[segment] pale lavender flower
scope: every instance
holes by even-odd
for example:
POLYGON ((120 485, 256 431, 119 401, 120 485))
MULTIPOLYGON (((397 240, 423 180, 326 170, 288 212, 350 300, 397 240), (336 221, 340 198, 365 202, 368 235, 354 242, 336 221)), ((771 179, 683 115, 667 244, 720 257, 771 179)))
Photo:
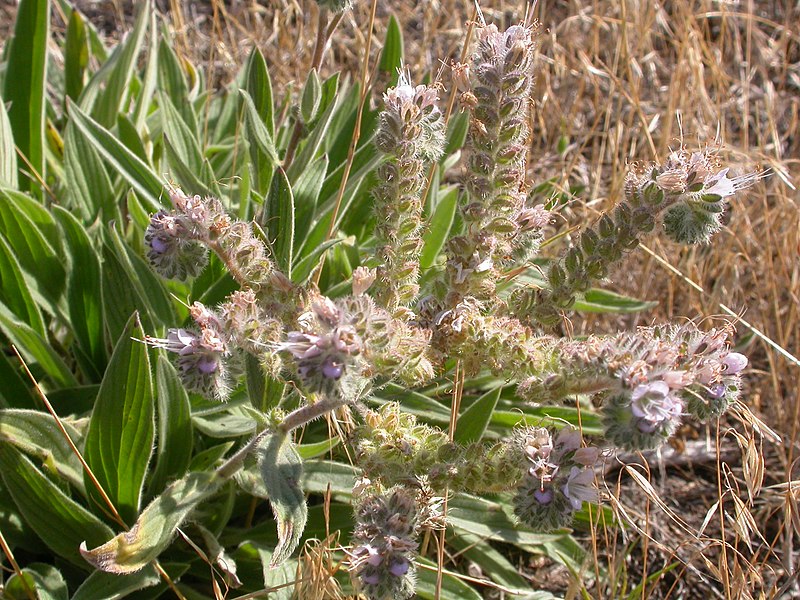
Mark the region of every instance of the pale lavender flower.
POLYGON ((597 491, 594 485, 594 473, 592 469, 583 469, 573 466, 570 471, 567 481, 563 487, 562 490, 574 510, 578 510, 581 506, 583 501, 596 502, 598 496, 597 491))
POLYGON ((644 432, 651 432, 663 422, 668 421, 677 422, 680 418, 683 408, 681 401, 672 395, 669 387, 664 381, 656 381, 651 383, 639 385, 633 390, 631 397, 631 411, 635 417, 640 418, 639 427, 644 432))

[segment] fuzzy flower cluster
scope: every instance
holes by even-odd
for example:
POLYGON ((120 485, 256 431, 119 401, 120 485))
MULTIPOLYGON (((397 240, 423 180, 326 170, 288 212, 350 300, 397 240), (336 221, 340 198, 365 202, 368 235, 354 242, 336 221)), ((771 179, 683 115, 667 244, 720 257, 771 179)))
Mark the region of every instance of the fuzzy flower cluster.
POLYGON ((517 432, 516 441, 524 450, 526 468, 524 477, 518 486, 514 499, 515 513, 522 521, 538 531, 552 531, 569 525, 576 510, 580 509, 584 501, 597 503, 598 498, 593 467, 599 458, 600 450, 594 447, 581 447, 581 435, 576 429, 564 428, 554 438, 548 430, 543 428, 527 428, 517 432))
POLYGON ((177 354, 176 364, 181 381, 188 391, 201 394, 207 397, 218 399, 226 399, 230 389, 230 362, 232 355, 223 326, 217 314, 198 302, 189 309, 196 326, 191 328, 169 328, 167 338, 153 338, 148 336, 145 341, 150 345, 177 354))
POLYGON ((527 123, 533 75, 536 26, 515 25, 502 32, 491 25, 480 29, 478 46, 470 65, 462 66, 457 72, 460 86, 465 90, 461 97, 472 107, 468 141, 470 150, 465 185, 468 198, 461 211, 466 231, 450 240, 448 247, 447 275, 453 303, 466 295, 482 299, 493 296, 500 267, 527 261, 537 251, 543 226, 549 221, 549 213, 540 206, 527 206, 525 188, 527 153, 529 134, 527 123))
POLYGON ((596 225, 582 231, 576 244, 551 266, 547 273, 548 288, 517 290, 510 303, 514 313, 527 322, 551 326, 559 322, 561 311, 572 307, 578 294, 586 292, 593 282, 606 277, 610 267, 639 244, 640 238, 653 230, 661 220, 666 235, 678 243, 707 242, 718 229, 727 198, 757 181, 760 176, 755 172, 732 179, 728 177, 729 168, 718 167, 714 151, 707 149, 703 152, 688 153, 684 151, 673 152, 663 165, 651 165, 637 169, 629 174, 625 187, 625 198, 610 215, 603 215, 596 225))
POLYGON ((391 311, 407 306, 418 296, 419 258, 422 246, 421 230, 422 226, 423 193, 428 165, 440 158, 444 147, 444 118, 437 104, 436 88, 421 85, 413 87, 402 74, 398 86, 388 90, 384 98, 385 106, 380 115, 380 125, 376 137, 376 145, 385 158, 377 173, 378 183, 373 192, 376 218, 376 253, 381 262, 378 266, 374 295, 379 302, 391 311))
POLYGON ((415 495, 405 488, 399 487, 383 493, 370 494, 361 499, 356 509, 356 523, 352 537, 352 549, 349 553, 351 574, 359 590, 371 600, 390 600, 410 598, 414 593, 416 568, 414 562, 418 546, 419 518, 415 495))
POLYGON ((289 332, 286 340, 278 345, 278 350, 287 352, 294 358, 298 373, 303 383, 309 391, 326 395, 335 395, 339 389, 339 382, 349 369, 353 369, 363 348, 363 343, 356 330, 354 319, 329 299, 325 297, 320 297, 311 302, 311 310, 301 315, 299 319, 300 330, 289 332))

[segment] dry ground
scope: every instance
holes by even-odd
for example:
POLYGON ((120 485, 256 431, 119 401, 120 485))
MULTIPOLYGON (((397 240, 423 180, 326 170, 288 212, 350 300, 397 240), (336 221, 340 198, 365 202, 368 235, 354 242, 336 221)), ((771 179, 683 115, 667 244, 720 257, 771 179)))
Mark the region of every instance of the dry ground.
MULTIPOLYGON (((623 318, 576 318, 571 325, 578 334, 688 317, 707 320, 741 318, 737 327, 741 346, 751 359, 745 403, 783 438, 780 444, 768 440, 746 419, 730 417, 717 429, 688 429, 674 449, 650 459, 652 488, 649 495, 617 464, 607 478, 610 493, 620 497, 626 516, 650 535, 639 535, 631 528, 625 541, 617 530, 598 526, 599 563, 628 569, 631 579, 666 565, 673 553, 684 565, 649 586, 641 596, 658 598, 775 596, 799 560, 800 434, 800 321, 800 196, 795 188, 800 170, 800 4, 791 0, 678 0, 658 2, 647 0, 541 0, 535 10, 542 26, 530 166, 533 183, 554 176, 561 190, 578 192, 563 213, 566 225, 590 221, 617 201, 629 163, 663 157, 682 142, 690 147, 724 141, 721 157, 739 172, 769 168, 771 176, 735 199, 726 228, 709 247, 680 248, 654 237, 612 276, 616 290, 660 303, 654 311, 623 318), (703 535, 696 535, 721 494, 724 517, 711 512, 703 535), (566 153, 556 151, 562 137, 569 142, 566 153), (718 464, 717 450, 727 459, 718 464)), ((312 57, 317 9, 313 0, 249 2, 194 2, 173 0, 158 2, 173 27, 177 47, 190 61, 207 66, 211 80, 224 84, 254 45, 261 47, 278 90, 303 81, 312 57)), ((449 91, 448 61, 460 55, 473 5, 455 0, 378 2, 371 61, 380 50, 389 15, 394 12, 405 32, 406 58, 415 78, 438 75, 449 91)), ((356 74, 362 63, 368 32, 371 2, 360 0, 344 18, 322 68, 323 75, 340 68, 356 74)), ((131 2, 78 2, 96 25, 113 37, 123 30, 131 10, 131 2)), ((482 6, 484 19, 504 26, 522 19, 525 2, 486 1, 482 6)), ((538 580, 555 572, 542 565, 520 565, 538 580)), ((619 588, 595 586, 589 590, 597 598, 615 598, 619 588)), ((9 25, 14 3, 0 1, 0 24, 9 25)), ((783 597, 800 597, 795 581, 783 597)))

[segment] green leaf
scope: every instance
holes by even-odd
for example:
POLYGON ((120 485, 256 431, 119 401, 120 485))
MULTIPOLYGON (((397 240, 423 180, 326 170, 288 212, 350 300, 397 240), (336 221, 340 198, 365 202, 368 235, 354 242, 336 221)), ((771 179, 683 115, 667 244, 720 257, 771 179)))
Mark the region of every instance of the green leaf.
POLYGON ((21 190, 30 190, 37 196, 43 195, 40 186, 21 171, 33 171, 34 176, 45 178, 45 155, 46 81, 50 16, 50 0, 21 0, 18 6, 13 37, 7 47, 4 82, 3 100, 10 104, 8 115, 15 143, 21 154, 26 157, 26 166, 20 165, 19 185, 21 190))
POLYGON ((4 305, 0 304, 0 329, 18 349, 30 367, 33 363, 37 364, 54 383, 57 387, 72 387, 78 385, 77 379, 58 353, 51 346, 48 341, 26 324, 18 320, 4 305))
POLYGON ((307 460, 321 456, 329 452, 334 448, 338 446, 341 440, 337 436, 314 443, 304 444, 298 444, 296 447, 298 454, 303 460, 307 460))
POLYGON ((239 91, 244 103, 244 110, 246 118, 246 128, 248 137, 269 160, 273 165, 278 163, 279 159, 271 133, 265 124, 255 105, 253 100, 246 90, 240 89, 239 91))
POLYGON ((156 449, 155 467, 151 476, 148 489, 152 492, 163 490, 167 482, 181 477, 187 472, 191 459, 193 443, 193 431, 191 419, 191 407, 188 395, 183 386, 175 369, 165 357, 159 356, 157 361, 156 378, 157 389, 158 441, 156 449))
POLYGON ((468 129, 470 112, 464 111, 456 115, 449 120, 447 128, 445 149, 441 161, 443 161, 450 156, 463 147, 466 140, 468 129))
POLYGON ((580 312, 597 313, 633 313, 651 309, 657 306, 659 302, 651 301, 643 301, 616 293, 611 291, 593 288, 587 291, 582 299, 578 299, 573 306, 573 309, 580 312))
POLYGON ((79 11, 73 9, 70 13, 64 52, 65 96, 76 101, 84 88, 84 76, 89 60, 89 50, 85 22, 79 11))
POLYGON ((316 158, 327 139, 332 120, 339 107, 338 98, 334 96, 325 107, 326 93, 332 85, 336 85, 338 79, 332 81, 331 78, 323 84, 323 96, 319 107, 323 112, 318 118, 311 131, 302 144, 301 148, 287 172, 290 182, 296 183, 304 176, 307 168, 316 158))
POLYGON ((420 257, 420 269, 424 271, 432 267, 448 238, 454 220, 458 202, 458 188, 454 186, 441 192, 441 196, 434 212, 430 219, 428 228, 423 235, 423 247, 420 257))
POLYGON ((68 591, 66 583, 60 571, 52 565, 40 563, 31 563, 22 570, 22 579, 16 573, 10 577, 4 586, 3 595, 3 600, 30 600, 29 591, 35 590, 37 600, 68 600, 68 591))
POLYGON ((295 239, 302 243, 309 232, 316 208, 319 196, 328 166, 328 160, 327 155, 322 155, 305 168, 292 187, 294 196, 295 214, 295 239))
POLYGON ((197 124, 195 112, 189 99, 188 87, 184 73, 177 56, 167 40, 161 39, 158 49, 158 89, 170 99, 173 105, 181 116, 183 123, 196 137, 197 129, 197 124))
POLYGON ((561 534, 547 534, 535 533, 525 526, 517 523, 510 515, 511 509, 507 505, 464 494, 454 494, 448 503, 448 513, 447 518, 448 524, 453 526, 457 533, 462 530, 490 540, 515 544, 538 545, 565 537, 561 534))
POLYGON ((60 242, 60 231, 50 213, 38 202, 29 196, 12 190, 0 190, 0 232, 4 234, 22 268, 30 277, 30 281, 35 283, 35 291, 53 304, 57 304, 64 290, 66 275, 63 265, 63 256, 58 246, 60 242))
MULTIPOLYGON (((124 520, 129 524, 138 513, 144 478, 152 450, 155 427, 149 357, 143 340, 144 334, 137 314, 133 314, 115 347, 92 412, 86 439, 84 453, 86 461, 124 520)), ((98 503, 102 501, 88 476, 85 481, 88 492, 98 503)))
POLYGON ((498 386, 484 394, 476 400, 464 411, 459 415, 454 436, 454 439, 457 443, 465 445, 474 442, 480 441, 490 422, 494 410, 500 397, 502 390, 502 386, 498 386))
POLYGON ((163 131, 165 136, 169 141, 177 156, 195 174, 199 174, 203 160, 200 148, 194 133, 187 126, 176 107, 167 95, 162 92, 158 96, 163 131))
POLYGON ((174 538, 177 529, 194 509, 217 492, 224 480, 215 473, 190 473, 180 480, 171 485, 144 510, 130 531, 121 533, 104 544, 91 550, 87 550, 87 544, 81 544, 80 552, 89 563, 104 572, 121 575, 138 572, 160 555, 170 544, 174 538))
POLYGON ((104 335, 100 262, 89 237, 82 225, 70 212, 58 206, 53 206, 53 214, 61 226, 66 244, 69 261, 69 269, 67 285, 67 301, 70 321, 78 345, 91 362, 97 374, 104 373, 107 357, 104 335))
POLYGON ((303 472, 303 463, 292 442, 286 434, 274 434, 264 438, 258 445, 258 458, 262 479, 269 496, 269 501, 277 522, 278 532, 278 543, 271 558, 270 567, 274 568, 286 561, 298 545, 304 529, 308 514, 308 510, 303 491, 299 485, 303 472))
POLYGON ((328 460, 317 459, 305 462, 301 485, 307 492, 325 494, 330 486, 331 493, 347 497, 351 496, 353 486, 356 480, 361 474, 360 469, 345 463, 328 460))
POLYGON ((10 444, 0 444, 0 473, 6 488, 10 493, 21 515, 51 551, 77 565, 85 567, 85 562, 80 558, 79 547, 83 539, 95 543, 114 534, 112 530, 84 508, 71 499, 34 466, 32 462, 10 444))
MULTIPOLYGON (((14 409, 0 410, 0 441, 11 444, 39 461, 47 471, 62 477, 79 490, 83 490, 83 471, 79 460, 51 415, 39 411, 14 409)), ((62 420, 62 424, 74 443, 78 444, 82 436, 72 425, 62 420)))
POLYGON ((400 71, 404 65, 404 43, 401 29, 397 19, 394 14, 391 14, 387 28, 386 39, 381 54, 379 65, 379 69, 385 73, 389 73, 391 77, 389 85, 393 87, 397 83, 400 71))
POLYGON ((328 240, 315 247, 298 261, 293 268, 291 278, 293 282, 301 285, 305 284, 312 273, 319 264, 320 260, 327 250, 334 246, 343 242, 344 240, 340 238, 328 240))
POLYGON ((287 384, 265 373, 257 358, 248 353, 245 358, 245 374, 249 400, 253 407, 260 412, 265 413, 271 409, 277 407, 283 398, 287 384))
POLYGON ((8 307, 14 315, 28 325, 42 337, 46 337, 45 325, 38 307, 34 301, 16 258, 12 249, 6 241, 4 236, 0 232, 0 284, 0 301, 8 307))
POLYGON ((24 380, 16 357, 12 359, 4 354, 0 354, 0 381, 4 382, 0 388, 0 407, 7 408, 33 408, 39 406, 38 399, 34 395, 28 383, 24 380))
POLYGON ((118 114, 124 107, 124 103, 130 91, 130 83, 134 75, 136 61, 141 49, 147 29, 148 21, 152 9, 150 0, 136 3, 137 12, 132 31, 120 45, 114 50, 113 65, 113 69, 109 74, 105 87, 99 94, 92 110, 92 116, 102 127, 109 128, 116 124, 118 114))
POLYGON ((246 67, 246 81, 245 88, 252 99, 257 113, 271 136, 274 136, 273 95, 271 81, 264 57, 259 49, 255 48, 249 57, 246 67))
POLYGON ((18 186, 17 162, 15 146, 12 128, 8 116, 5 106, 5 103, 0 96, 0 187, 6 186, 15 190, 18 186))
POLYGON ((68 112, 78 131, 87 139, 102 158, 107 161, 113 170, 121 175, 133 188, 146 204, 149 211, 156 212, 161 206, 159 199, 163 188, 159 179, 149 166, 126 147, 105 128, 86 114, 72 101, 68 100, 68 112))
POLYGON ((319 109, 322 96, 322 84, 316 69, 312 68, 308 75, 303 89, 300 106, 302 119, 305 124, 313 122, 317 115, 319 109))
POLYGON ((80 210, 85 222, 92 222, 100 215, 104 221, 119 219, 119 214, 115 201, 115 195, 106 167, 89 138, 80 133, 71 120, 67 125, 64 140, 64 168, 65 192, 70 206, 80 210))
POLYGON ((136 591, 157 585, 161 580, 153 565, 149 565, 139 572, 122 577, 101 571, 96 571, 87 577, 74 593, 71 600, 117 600, 125 597, 136 591))
POLYGON ((481 600, 482 596, 473 588, 445 570, 440 587, 438 583, 437 564, 425 558, 416 558, 418 563, 427 567, 417 569, 417 576, 416 597, 428 600, 481 600))
POLYGON ((134 252, 121 238, 117 230, 113 226, 106 230, 107 236, 104 246, 103 267, 103 291, 104 311, 112 339, 116 339, 131 313, 138 309, 147 310, 141 316, 146 327, 150 328, 157 324, 171 323, 174 317, 172 305, 161 281, 139 255, 134 252))
POLYGON ((291 186, 284 170, 279 167, 276 171, 265 205, 265 211, 261 224, 265 226, 273 251, 273 256, 279 269, 290 277, 293 257, 294 243, 294 199, 291 186))

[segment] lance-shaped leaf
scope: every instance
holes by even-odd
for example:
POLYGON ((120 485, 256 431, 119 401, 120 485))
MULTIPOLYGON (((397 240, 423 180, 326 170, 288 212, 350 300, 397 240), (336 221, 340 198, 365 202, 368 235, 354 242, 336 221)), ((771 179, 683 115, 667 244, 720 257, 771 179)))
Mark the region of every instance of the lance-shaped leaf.
POLYGON ((33 463, 10 444, 0 444, 0 475, 2 475, 4 486, 9 492, 19 512, 31 528, 54 553, 78 565, 83 564, 78 551, 81 540, 99 541, 113 535, 112 530, 84 508, 66 495, 63 491, 40 471, 33 463))
POLYGON ((260 470, 264 485, 269 495, 269 500, 277 522, 278 532, 278 543, 272 555, 270 565, 273 569, 287 560, 299 543, 306 523, 308 512, 304 493, 300 485, 303 469, 302 460, 296 450, 293 443, 286 434, 275 434, 264 437, 258 448, 260 470))
POLYGON ((120 534, 101 546, 88 550, 85 543, 81 545, 80 551, 85 559, 100 570, 116 574, 127 574, 137 572, 145 567, 170 545, 178 528, 194 508, 217 492, 225 479, 213 472, 193 472, 171 485, 144 510, 131 530, 120 534))
MULTIPOLYGON (((91 418, 85 446, 85 458, 98 480, 125 521, 131 523, 138 513, 141 493, 145 474, 152 450, 155 429, 153 400, 149 360, 146 347, 141 341, 145 336, 137 315, 133 314, 118 341, 101 385, 91 418)), ((97 496, 91 481, 87 477, 86 486, 92 496, 97 496)), ((95 497, 96 501, 102 503, 102 498, 95 497)))
POLYGON ((459 416, 457 426, 454 437, 456 442, 463 444, 467 444, 480 441, 487 428, 502 391, 502 387, 498 386, 484 394, 476 400, 464 411, 459 416))
MULTIPOLYGON (((0 443, 9 443, 31 456, 36 457, 47 470, 64 478, 77 488, 82 490, 83 478, 80 463, 52 416, 40 411, 17 409, 0 409, 0 443)), ((63 421, 64 428, 74 442, 78 443, 80 438, 78 430, 68 423, 63 421)))
MULTIPOLYGON (((47 94, 45 81, 47 69, 50 5, 50 0, 25 0, 19 3, 13 39, 7 45, 3 98, 10 105, 8 116, 14 135, 14 143, 25 158, 26 170, 44 178, 45 156, 45 101, 47 94)), ((31 190, 39 196, 41 192, 38 184, 32 183, 28 176, 23 173, 18 182, 24 190, 31 190)))
POLYGON ((188 395, 175 369, 164 356, 159 356, 156 375, 158 398, 157 404, 158 414, 158 441, 156 453, 156 466, 147 485, 150 492, 163 490, 167 481, 185 475, 192 457, 193 431, 191 419, 191 407, 188 395))

